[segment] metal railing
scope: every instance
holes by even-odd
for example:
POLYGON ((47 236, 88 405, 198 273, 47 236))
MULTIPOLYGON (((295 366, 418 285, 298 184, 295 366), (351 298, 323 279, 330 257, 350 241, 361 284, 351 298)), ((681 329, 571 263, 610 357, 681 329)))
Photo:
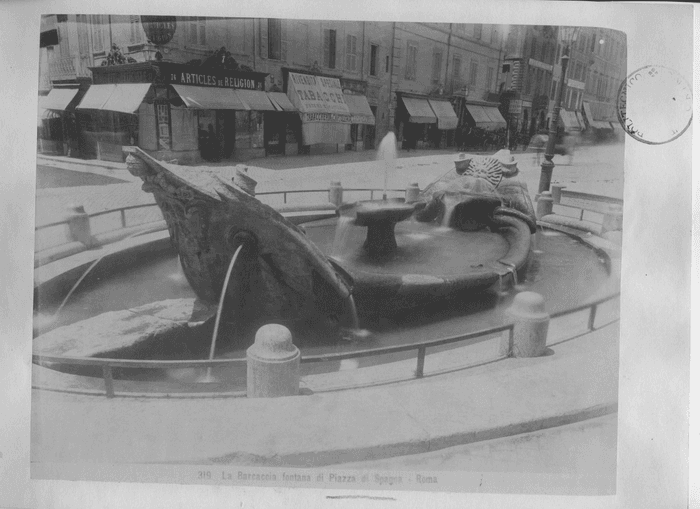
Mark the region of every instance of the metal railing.
MULTIPOLYGON (((309 190, 297 190, 275 191, 256 192, 256 197, 260 196, 283 195, 283 203, 287 205, 288 201, 287 197, 289 194, 314 193, 326 193, 328 196, 328 200, 330 201, 330 195, 331 191, 328 189, 313 189, 309 190)), ((343 192, 370 192, 370 200, 374 200, 374 192, 383 192, 383 189, 363 188, 348 188, 342 187, 343 192)), ((387 189, 386 192, 397 193, 405 193, 406 189, 387 189)))
MULTIPOLYGON (((246 358, 203 360, 141 360, 52 356, 32 354, 32 362, 38 365, 53 364, 65 366, 93 366, 101 369, 105 392, 108 398, 115 397, 113 374, 113 368, 164 369, 178 369, 195 368, 204 369, 246 364, 246 358)), ((337 362, 343 360, 384 355, 416 350, 416 368, 413 378, 422 378, 424 374, 425 357, 428 348, 463 342, 468 342, 462 346, 468 346, 483 338, 508 331, 509 337, 509 345, 513 344, 514 323, 498 326, 462 334, 414 343, 347 352, 302 356, 301 363, 337 362)), ((589 310, 586 333, 590 333, 619 320, 619 316, 611 321, 596 327, 595 322, 599 306, 618 297, 620 293, 618 292, 584 304, 550 314, 550 320, 589 310)), ((490 359, 493 361, 507 358, 507 355, 490 359)))
MULTIPOLYGON (((99 232, 97 235, 112 232, 122 228, 137 226, 148 223, 143 223, 127 224, 127 211, 132 210, 151 207, 157 207, 157 203, 152 203, 127 206, 88 214, 89 219, 116 213, 120 213, 121 226, 113 229, 99 232)), ((284 204, 288 204, 288 195, 292 194, 313 193, 326 193, 330 202, 330 189, 326 189, 267 191, 256 193, 256 197, 261 196, 267 196, 282 195, 284 204)), ((63 219, 61 220, 43 224, 35 227, 35 234, 41 231, 69 224, 70 219, 63 219)), ((384 189, 370 188, 343 188, 343 192, 369 192, 369 200, 374 200, 375 193, 383 193, 384 189)), ((38 252, 53 248, 70 243, 71 239, 67 237, 64 242, 52 244, 41 248, 38 252)), ((387 189, 386 191, 390 193, 405 193, 406 189, 387 189)))

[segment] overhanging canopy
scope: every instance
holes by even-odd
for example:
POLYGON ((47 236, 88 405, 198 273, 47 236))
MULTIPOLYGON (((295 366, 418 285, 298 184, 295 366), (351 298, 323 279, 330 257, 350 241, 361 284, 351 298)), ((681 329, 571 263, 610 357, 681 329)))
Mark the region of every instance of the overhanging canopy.
POLYGON ((265 92, 256 90, 250 90, 236 89, 236 94, 248 107, 248 109, 256 111, 275 111, 276 109, 269 99, 267 94, 265 92))
POLYGON ((507 124, 505 120, 500 112, 497 107, 488 106, 484 106, 483 108, 486 114, 491 120, 493 128, 494 129, 502 128, 506 128, 507 124))
POLYGON ((507 124, 496 107, 466 104, 466 108, 471 115, 475 122, 475 127, 488 130, 494 130, 500 128, 505 128, 507 124))
POLYGON ((416 123, 434 123, 438 121, 426 98, 424 99, 405 97, 401 97, 403 102, 409 115, 409 122, 416 123))
POLYGON ((84 96, 77 109, 89 109, 111 111, 132 114, 136 112, 143 101, 151 86, 149 83, 126 83, 122 84, 110 84, 92 85, 84 96))
POLYGON ((439 100, 429 99, 428 101, 434 112, 436 117, 437 117, 438 129, 456 129, 458 124, 458 119, 450 102, 439 100))
POLYGON ((291 102, 287 96, 287 95, 281 92, 267 92, 268 97, 278 111, 292 112, 296 112, 297 110, 291 102))
POLYGON ((559 113, 560 122, 564 127, 566 131, 575 130, 580 130, 581 128, 574 112, 566 110, 562 108, 559 113))
POLYGON ((51 110, 64 111, 73 99, 78 94, 78 89, 69 89, 53 88, 47 96, 41 98, 40 103, 40 107, 46 110, 51 110))
POLYGON ((603 129, 612 130, 611 124, 608 122, 603 121, 599 120, 593 120, 588 123, 594 128, 599 129, 603 129))
POLYGON ((247 104, 242 101, 238 95, 236 90, 224 88, 214 88, 180 85, 171 85, 188 108, 199 109, 219 109, 242 110, 247 111, 251 109, 247 104))
POLYGON ((138 83, 134 84, 117 84, 115 88, 103 107, 103 110, 125 113, 133 114, 138 110, 140 105, 143 101, 151 85, 148 83, 138 83))
POLYGON ((354 124, 360 124, 375 125, 375 119, 368 102, 365 96, 360 95, 344 94, 345 101, 349 109, 351 116, 351 122, 354 124))

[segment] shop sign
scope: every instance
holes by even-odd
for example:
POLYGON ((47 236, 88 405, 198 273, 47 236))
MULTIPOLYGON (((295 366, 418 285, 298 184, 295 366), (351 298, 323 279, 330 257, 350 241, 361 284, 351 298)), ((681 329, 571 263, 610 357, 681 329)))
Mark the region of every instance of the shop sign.
POLYGON ((239 73, 232 71, 215 71, 189 66, 185 66, 174 64, 158 64, 161 69, 161 74, 165 83, 187 85, 205 87, 228 88, 252 90, 264 90, 264 75, 261 73, 239 73))
MULTIPOLYGON (((300 74, 289 72, 289 78, 288 95, 293 104, 303 113, 332 113, 339 114, 338 119, 346 115, 349 119, 350 112, 344 98, 343 91, 339 79, 300 74)), ((329 121, 342 122, 342 120, 312 120, 316 121, 329 121)))
POLYGON ((547 71, 552 72, 553 68, 552 64, 547 64, 531 58, 529 60, 529 64, 530 66, 539 68, 547 71))
POLYGON ((163 45, 171 41, 176 30, 177 24, 175 16, 141 16, 141 23, 148 40, 152 43, 158 45, 163 45))
POLYGON ((584 90, 585 88, 585 83, 575 80, 571 79, 567 79, 567 85, 573 88, 579 89, 580 90, 584 90))
MULTIPOLYGON (((349 124, 352 123, 352 116, 348 115, 332 113, 302 113, 301 118, 303 122, 326 122, 345 123, 349 124)), ((372 125, 375 121, 372 119, 372 125)))

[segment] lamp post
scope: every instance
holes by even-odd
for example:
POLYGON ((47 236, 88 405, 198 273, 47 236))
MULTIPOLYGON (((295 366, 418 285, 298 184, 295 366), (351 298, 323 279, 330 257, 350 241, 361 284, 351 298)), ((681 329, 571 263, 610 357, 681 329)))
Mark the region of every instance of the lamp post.
POLYGON ((555 93, 554 106, 550 122, 548 141, 546 147, 543 163, 541 165, 541 171, 537 196, 541 195, 543 191, 548 191, 550 186, 553 170, 555 165, 552 161, 554 154, 562 96, 564 87, 566 83, 566 73, 570 57, 569 55, 571 44, 575 42, 578 31, 578 27, 561 27, 562 40, 565 44, 563 54, 561 58, 561 76, 555 93))

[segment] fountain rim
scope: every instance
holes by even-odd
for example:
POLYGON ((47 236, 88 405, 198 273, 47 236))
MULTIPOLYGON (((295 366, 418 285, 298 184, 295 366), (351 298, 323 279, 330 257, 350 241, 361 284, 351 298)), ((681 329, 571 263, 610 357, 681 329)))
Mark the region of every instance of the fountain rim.
MULTIPOLYGON (((380 355, 397 351, 407 351, 421 349, 436 343, 467 341, 466 337, 480 336, 493 333, 492 328, 460 335, 462 339, 446 338, 435 338, 409 344, 361 350, 344 353, 301 356, 302 364, 327 361, 333 362, 345 359, 380 355)), ((121 250, 115 250, 108 256, 118 256, 128 251, 136 252, 140 250, 151 251, 153 246, 166 247, 169 239, 167 229, 159 232, 152 232, 130 239, 129 245, 121 250)), ((191 365, 205 370, 208 365, 214 366, 245 362, 244 358, 229 359, 168 361, 131 360, 131 363, 149 363, 154 367, 163 366, 167 363, 173 365, 172 369, 183 368, 191 365)), ((65 360, 70 364, 105 364, 111 361, 129 364, 129 360, 88 357, 49 356, 32 352, 32 363, 40 365, 50 358, 58 362, 65 360)), ((170 393, 166 392, 119 394, 119 397, 141 396, 152 397, 239 397, 244 394, 239 391, 229 391, 227 392, 194 392, 170 393)), ((614 249, 593 245, 587 241, 587 232, 574 233, 560 230, 545 223, 540 225, 540 229, 556 231, 578 239, 587 247, 610 259, 619 257, 619 253, 614 249)), ((620 291, 618 290, 588 302, 550 314, 552 318, 572 314, 620 297, 620 291)), ((66 270, 35 284, 35 292, 44 284, 50 283, 55 279, 69 273, 75 272, 88 266, 93 260, 88 260, 78 264, 74 264, 66 270)), ((84 393, 94 395, 103 395, 103 392, 93 393, 78 390, 69 392, 84 393)), ((44 387, 32 387, 38 390, 64 390, 44 387)), ((495 328, 504 330, 511 328, 512 323, 495 328)), ((348 391, 358 387, 347 387, 348 391)), ((470 369, 470 365, 461 369, 470 369)))

